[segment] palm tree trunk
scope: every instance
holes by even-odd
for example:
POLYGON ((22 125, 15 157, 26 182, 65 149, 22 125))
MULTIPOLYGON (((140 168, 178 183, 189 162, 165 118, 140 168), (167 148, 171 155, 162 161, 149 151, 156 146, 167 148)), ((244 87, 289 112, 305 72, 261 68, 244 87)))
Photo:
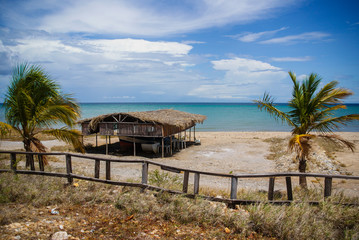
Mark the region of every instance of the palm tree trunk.
MULTIPOLYGON (((299 161, 299 172, 301 173, 305 173, 306 171, 306 161, 308 161, 304 158, 306 157, 298 157, 299 161)), ((307 180, 305 176, 300 176, 299 179, 299 183, 301 187, 301 188, 306 189, 307 187, 307 180)))

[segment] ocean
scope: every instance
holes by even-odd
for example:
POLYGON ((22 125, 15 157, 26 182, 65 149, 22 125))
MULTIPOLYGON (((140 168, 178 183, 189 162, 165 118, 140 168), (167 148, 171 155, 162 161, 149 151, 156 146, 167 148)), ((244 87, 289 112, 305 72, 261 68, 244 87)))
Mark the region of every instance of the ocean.
MULTIPOLYGON (((203 124, 198 124, 196 127, 196 131, 232 131, 243 132, 248 131, 252 132, 257 131, 290 131, 290 127, 275 120, 267 113, 263 111, 260 111, 254 103, 81 103, 81 119, 93 117, 98 115, 116 112, 123 112, 144 111, 164 109, 173 109, 207 116, 207 120, 205 120, 203 124)), ((337 111, 337 115, 358 114, 359 112, 359 104, 347 104, 347 109, 344 109, 337 111)), ((338 131, 348 131, 359 132, 359 121, 355 121, 348 124, 348 126, 344 126, 338 131)), ((277 107, 284 112, 288 112, 289 108, 287 104, 278 104, 277 107)), ((4 109, 1 107, 0 114, 0 121, 4 121, 4 109)))
MULTIPOLYGON (((274 119, 266 112, 259 110, 256 104, 252 103, 85 103, 81 104, 82 118, 88 118, 103 114, 117 112, 123 112, 144 111, 164 109, 173 109, 186 112, 205 115, 207 118, 203 124, 199 124, 195 127, 197 131, 236 131, 240 132, 249 131, 290 131, 290 127, 274 119)), ((338 115, 359 114, 359 104, 347 104, 347 109, 342 109, 337 112, 338 115)), ((339 131, 350 131, 359 132, 359 121, 355 121, 348 124, 348 126, 343 126, 339 131)), ((277 106, 281 111, 288 112, 290 109, 287 104, 278 104, 277 106)))

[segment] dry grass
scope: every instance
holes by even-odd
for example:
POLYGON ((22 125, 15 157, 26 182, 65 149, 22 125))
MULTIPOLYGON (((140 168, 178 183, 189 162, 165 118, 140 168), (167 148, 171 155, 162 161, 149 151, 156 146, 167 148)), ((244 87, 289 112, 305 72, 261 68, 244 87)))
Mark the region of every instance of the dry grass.
MULTIPOLYGON (((334 202, 358 201, 358 199, 347 199, 342 195, 337 195, 315 206, 304 203, 294 204, 287 206, 276 206, 264 203, 259 205, 243 206, 232 209, 227 208, 224 204, 211 202, 200 199, 189 199, 181 196, 149 191, 143 192, 137 189, 110 186, 82 181, 76 181, 74 186, 67 186, 65 179, 36 176, 30 176, 7 174, 0 174, 0 235, 10 239, 16 236, 26 239, 36 235, 40 239, 48 239, 50 235, 59 230, 60 225, 75 238, 96 239, 212 239, 242 239, 246 238, 257 239, 359 239, 359 207, 348 207, 331 203, 334 202), (49 211, 54 208, 59 210, 59 215, 52 215, 49 211), (14 231, 14 226, 21 230, 14 231)), ((153 171, 148 178, 151 184, 159 186, 178 186, 178 180, 170 175, 153 171)), ((296 189, 294 194, 303 200, 316 199, 320 191, 310 191, 304 192, 296 189)), ((265 198, 265 193, 251 192, 239 189, 239 195, 252 199, 257 198, 262 194, 265 198)))

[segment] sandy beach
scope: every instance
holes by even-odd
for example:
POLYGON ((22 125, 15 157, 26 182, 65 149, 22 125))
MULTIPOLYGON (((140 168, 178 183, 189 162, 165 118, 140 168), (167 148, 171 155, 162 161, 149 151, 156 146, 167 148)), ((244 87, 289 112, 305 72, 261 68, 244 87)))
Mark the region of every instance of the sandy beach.
MULTIPOLYGON (((178 167, 211 172, 240 174, 247 173, 268 173, 288 171, 297 171, 296 165, 293 161, 294 155, 289 153, 286 148, 290 133, 286 132, 196 132, 196 138, 201 140, 201 145, 194 145, 175 153, 173 156, 164 158, 152 158, 151 160, 168 165, 178 167), (274 159, 271 155, 279 153, 280 158, 274 159), (276 142, 278 148, 272 148, 276 142)), ((324 149, 319 146, 314 146, 313 150, 314 154, 311 159, 313 163, 308 163, 308 172, 335 174, 346 174, 359 176, 359 132, 344 132, 338 134, 343 138, 351 141, 355 144, 357 151, 354 153, 347 149, 341 149, 330 153, 330 159, 327 155, 324 149)), ((122 180, 131 179, 140 179, 141 173, 141 167, 133 164, 113 164, 113 171, 112 175, 116 178, 122 180)), ((223 189, 229 190, 230 184, 230 179, 201 176, 200 185, 203 187, 223 189)), ((239 185, 241 188, 257 190, 266 190, 268 187, 268 179, 246 180, 239 180, 239 185)), ((342 189, 350 194, 359 195, 359 182, 351 180, 349 181, 340 181, 335 180, 333 185, 335 189, 342 189)), ((84 171, 93 174, 93 162, 81 159, 74 159, 73 167, 74 171, 84 171)), ((22 142, 1 141, 0 145, 0 149, 6 150, 22 149, 22 142)), ((94 154, 98 156, 117 159, 142 159, 145 157, 137 156, 107 156, 100 154, 94 154)), ((64 145, 64 143, 54 140, 43 142, 49 148, 64 145)), ((49 163, 52 168, 61 168, 64 164, 64 160, 59 158, 59 161, 53 161, 49 163)), ((85 139, 85 144, 95 144, 95 137, 89 137, 85 139)), ((276 185, 276 189, 285 189, 283 181, 279 179, 276 185)), ((99 144, 105 144, 105 139, 99 139, 99 144)), ((314 180, 308 183, 321 185, 314 180)), ((101 166, 102 170, 105 166, 101 166)), ((191 176, 190 181, 193 180, 191 176)))

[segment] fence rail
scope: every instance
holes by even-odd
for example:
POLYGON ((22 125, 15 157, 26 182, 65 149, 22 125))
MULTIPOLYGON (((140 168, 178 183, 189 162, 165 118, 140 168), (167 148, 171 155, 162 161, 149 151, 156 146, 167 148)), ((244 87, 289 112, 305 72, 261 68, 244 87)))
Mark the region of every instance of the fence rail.
MULTIPOLYGON (((207 172, 170 166, 148 160, 132 160, 110 159, 71 153, 40 153, 12 151, 0 151, 1 154, 10 154, 10 169, 0 169, 0 173, 5 172, 13 172, 17 174, 22 174, 39 175, 66 178, 69 184, 73 184, 73 179, 79 179, 115 185, 135 187, 158 191, 162 191, 174 194, 183 194, 188 197, 193 197, 198 196, 213 201, 223 202, 231 206, 239 204, 250 204, 259 203, 260 201, 237 199, 238 179, 247 178, 268 178, 268 202, 275 204, 289 204, 293 202, 293 196, 292 177, 298 177, 302 176, 320 178, 324 178, 324 199, 332 195, 332 183, 333 179, 359 180, 359 176, 335 175, 331 175, 312 173, 296 173, 292 172, 274 173, 248 174, 230 174, 207 172), (199 195, 200 179, 201 175, 229 178, 231 180, 230 191, 230 199, 199 195), (149 165, 159 166, 162 170, 179 174, 183 174, 182 191, 172 190, 150 185, 148 183, 149 165), (117 181, 111 180, 111 163, 135 163, 142 164, 142 175, 140 183, 117 181), (35 171, 33 155, 40 156, 48 155, 59 156, 65 156, 66 162, 66 173, 62 173, 46 172, 39 160, 39 171, 35 171), (73 173, 72 161, 72 157, 80 158, 94 161, 94 177, 90 177, 73 173), (287 197, 287 201, 274 201, 274 195, 275 179, 278 177, 285 177, 287 197), (21 154, 29 156, 31 169, 29 170, 17 170, 17 155, 21 154), (189 175, 193 173, 193 194, 188 194, 189 186, 189 175), (100 170, 101 162, 105 162, 105 179, 100 179, 100 170)), ((312 201, 311 204, 319 204, 315 201, 312 201)))

